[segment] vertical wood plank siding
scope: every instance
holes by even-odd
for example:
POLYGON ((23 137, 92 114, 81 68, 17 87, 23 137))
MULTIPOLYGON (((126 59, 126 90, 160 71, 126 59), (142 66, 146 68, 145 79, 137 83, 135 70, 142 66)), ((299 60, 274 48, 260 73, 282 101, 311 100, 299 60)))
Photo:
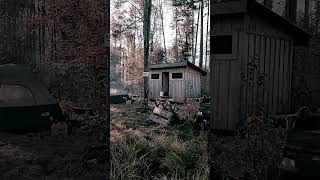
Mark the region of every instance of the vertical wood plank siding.
POLYGON ((292 51, 292 38, 288 35, 280 30, 273 27, 262 19, 254 16, 245 15, 242 17, 211 17, 213 25, 211 39, 215 35, 228 34, 232 35, 237 34, 237 42, 233 42, 237 50, 235 58, 231 59, 214 59, 212 53, 210 57, 211 61, 211 79, 212 109, 213 115, 210 126, 213 129, 233 130, 242 122, 246 119, 247 114, 263 110, 265 112, 269 114, 288 113, 290 109, 290 102, 292 51))
POLYGON ((278 39, 271 36, 252 34, 248 33, 248 47, 256 47, 248 51, 248 56, 251 62, 257 66, 253 68, 251 66, 247 71, 249 82, 245 84, 247 92, 243 99, 247 99, 247 105, 248 109, 246 113, 254 112, 262 110, 263 108, 266 113, 275 114, 288 112, 289 108, 290 93, 289 95, 290 84, 289 69, 292 58, 288 58, 291 47, 289 46, 290 40, 278 39), (255 56, 255 60, 253 60, 253 56, 255 56))
POLYGON ((187 99, 185 98, 195 97, 199 97, 201 94, 201 78, 202 74, 199 72, 189 67, 182 67, 184 68, 180 68, 158 69, 154 69, 150 70, 150 74, 159 74, 159 79, 151 79, 151 77, 150 76, 149 89, 151 93, 150 96, 152 98, 156 98, 160 97, 160 91, 162 91, 162 73, 165 72, 169 72, 169 97, 174 99, 174 101, 179 102, 183 102, 187 99), (183 73, 183 78, 181 79, 172 79, 172 73, 183 73))

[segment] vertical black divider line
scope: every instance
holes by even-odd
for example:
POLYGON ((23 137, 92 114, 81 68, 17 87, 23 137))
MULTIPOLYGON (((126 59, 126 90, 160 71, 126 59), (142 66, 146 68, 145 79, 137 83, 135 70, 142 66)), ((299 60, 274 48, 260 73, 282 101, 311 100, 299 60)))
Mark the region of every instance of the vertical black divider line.
POLYGON ((256 58, 256 41, 257 35, 255 34, 252 36, 254 37, 253 40, 253 56, 251 60, 252 65, 251 69, 252 67, 252 76, 251 93, 251 111, 255 111, 256 105, 255 101, 254 100, 255 81, 255 74, 256 68, 255 70, 256 61, 255 56, 256 58))
POLYGON ((249 76, 248 71, 249 68, 248 67, 250 60, 249 61, 250 57, 250 35, 251 34, 247 33, 248 38, 247 39, 247 57, 245 65, 246 67, 246 83, 245 85, 246 89, 245 102, 246 108, 245 113, 247 114, 249 110, 249 104, 248 89, 249 91, 248 80, 249 79, 248 76, 249 76))
POLYGON ((274 98, 275 94, 274 90, 275 82, 275 75, 276 59, 277 44, 277 40, 275 37, 274 42, 274 52, 273 61, 272 80, 272 90, 271 97, 272 95, 271 99, 272 105, 271 103, 272 107, 272 111, 274 114, 274 98))
POLYGON ((291 98, 293 98, 292 93, 292 78, 293 70, 292 70, 294 58, 294 54, 293 43, 291 39, 289 45, 290 50, 289 57, 289 72, 288 70, 289 76, 289 81, 288 79, 289 87, 289 97, 288 102, 289 100, 288 104, 289 110, 291 112, 292 107, 291 102, 292 102, 291 98))
POLYGON ((278 63, 278 67, 277 80, 278 78, 277 83, 277 88, 275 89, 277 89, 276 93, 277 91, 276 96, 276 113, 279 113, 279 100, 280 96, 279 96, 280 80, 280 69, 281 53, 282 53, 281 50, 282 39, 279 39, 279 43, 280 47, 278 48, 279 54, 278 61, 277 65, 278 63))
POLYGON ((111 122, 110 115, 110 2, 111 1, 107 0, 105 2, 105 15, 107 20, 106 21, 106 26, 107 32, 105 32, 103 33, 105 38, 104 46, 105 50, 106 68, 107 73, 106 80, 106 104, 106 118, 108 125, 108 130, 106 138, 107 138, 108 147, 109 151, 106 156, 108 157, 109 161, 109 163, 107 169, 107 175, 106 179, 109 179, 111 175, 111 154, 110 136, 111 138, 110 131, 110 126, 111 122))
POLYGON ((282 66, 282 83, 281 96, 282 100, 281 98, 281 109, 282 113, 285 113, 284 104, 283 99, 284 101, 284 92, 285 84, 284 86, 285 82, 285 75, 284 77, 285 70, 284 65, 285 67, 284 61, 285 63, 286 53, 286 40, 283 40, 283 51, 282 66))
POLYGON ((258 61, 257 70, 257 81, 256 96, 256 100, 257 104, 259 107, 260 109, 260 105, 263 103, 259 100, 261 99, 260 97, 262 96, 259 96, 261 89, 260 84, 258 84, 259 82, 259 77, 261 73, 260 71, 261 71, 260 67, 261 59, 261 43, 262 35, 259 35, 259 52, 258 57, 259 57, 258 61))
POLYGON ((228 63, 228 88, 227 103, 227 113, 228 111, 227 116, 227 128, 229 128, 229 109, 230 111, 229 107, 230 95, 230 83, 233 83, 231 82, 230 81, 230 72, 231 74, 230 70, 231 62, 230 60, 228 63))
POLYGON ((271 63, 272 57, 271 58, 272 53, 271 55, 272 50, 271 52, 272 43, 272 39, 273 38, 269 37, 269 52, 268 67, 269 67, 268 70, 268 83, 267 98, 267 112, 270 113, 270 109, 269 105, 271 102, 270 103, 270 99, 271 87, 270 89, 271 83, 271 63))
MULTIPOLYGON (((241 58, 237 60, 240 60, 240 70, 239 74, 240 78, 239 77, 240 81, 239 83, 240 85, 240 91, 238 99, 239 97, 239 107, 238 105, 239 116, 243 115, 241 113, 241 98, 243 90, 242 87, 242 68, 243 70, 242 66, 243 62, 242 57, 243 51, 240 51, 240 42, 244 43, 243 42, 243 36, 241 39, 240 35, 241 37, 243 33, 240 33, 238 30, 237 34, 238 34, 237 40, 238 38, 237 51, 237 58, 241 58)), ((242 118, 241 116, 240 119, 242 118)))
POLYGON ((267 45, 267 36, 264 36, 264 45, 265 43, 264 48, 265 46, 264 53, 263 68, 263 82, 262 89, 263 87, 262 94, 263 94, 262 97, 263 100, 262 101, 264 111, 266 111, 265 106, 266 105, 265 98, 266 84, 265 86, 266 82, 266 75, 265 71, 266 63, 267 45))
POLYGON ((220 76, 220 67, 221 69, 220 64, 221 66, 220 61, 218 64, 217 62, 218 68, 218 76, 219 76, 218 80, 218 84, 216 85, 218 85, 217 94, 218 94, 217 99, 217 108, 216 106, 217 110, 216 112, 218 113, 218 118, 216 119, 220 120, 220 107, 219 102, 220 104, 220 97, 219 99, 220 95, 220 79, 221 81, 220 76))
POLYGON ((286 93, 286 98, 284 103, 286 104, 286 111, 288 114, 290 110, 289 103, 289 98, 291 98, 291 94, 287 93, 291 90, 288 89, 291 88, 290 85, 290 78, 289 74, 290 70, 289 67, 290 69, 290 60, 291 56, 290 55, 291 52, 290 47, 290 42, 291 41, 287 40, 286 45, 287 56, 286 57, 286 65, 285 63, 287 71, 285 72, 286 74, 286 88, 285 90, 287 94, 286 93))

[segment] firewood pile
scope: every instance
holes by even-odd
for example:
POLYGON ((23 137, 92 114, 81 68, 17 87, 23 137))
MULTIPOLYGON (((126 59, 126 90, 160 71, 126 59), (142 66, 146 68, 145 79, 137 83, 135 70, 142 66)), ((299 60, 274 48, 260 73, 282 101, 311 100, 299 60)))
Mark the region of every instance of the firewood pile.
MULTIPOLYGON (((60 102, 60 106, 67 120, 69 131, 74 132, 80 129, 80 133, 89 135, 91 134, 95 134, 96 132, 100 133, 100 131, 104 131, 107 127, 106 127, 108 123, 106 121, 106 113, 96 113, 96 110, 92 108, 88 107, 77 107, 70 101, 64 98, 60 102)), ((58 125, 54 125, 52 129, 56 129, 56 134, 58 134, 63 131, 62 125, 58 125)), ((107 134, 107 132, 104 133, 107 134)))

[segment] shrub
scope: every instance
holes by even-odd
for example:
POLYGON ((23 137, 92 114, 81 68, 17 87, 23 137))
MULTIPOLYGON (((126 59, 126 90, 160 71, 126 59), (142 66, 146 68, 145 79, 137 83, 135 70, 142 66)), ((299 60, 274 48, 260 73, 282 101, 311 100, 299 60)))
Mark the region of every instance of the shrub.
POLYGON ((212 171, 216 174, 237 178, 240 176, 250 179, 276 179, 278 176, 278 165, 282 158, 282 152, 284 147, 286 134, 284 129, 275 127, 272 125, 272 121, 260 113, 251 115, 247 120, 247 123, 243 129, 239 130, 238 134, 234 137, 229 138, 217 138, 215 145, 213 147, 213 157, 211 161, 212 165, 212 171))

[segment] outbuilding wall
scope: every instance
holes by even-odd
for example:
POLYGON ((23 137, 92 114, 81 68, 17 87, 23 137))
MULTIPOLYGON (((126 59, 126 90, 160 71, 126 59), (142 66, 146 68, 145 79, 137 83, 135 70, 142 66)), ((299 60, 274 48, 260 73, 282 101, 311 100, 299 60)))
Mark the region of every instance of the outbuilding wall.
POLYGON ((253 15, 246 15, 240 16, 217 16, 211 17, 213 26, 213 31, 212 36, 219 35, 233 35, 233 51, 231 55, 220 55, 211 54, 211 94, 213 94, 212 102, 213 106, 213 118, 210 124, 212 129, 234 130, 246 117, 250 113, 259 111, 263 111, 269 114, 277 114, 288 113, 290 109, 291 79, 292 59, 292 51, 293 45, 292 38, 282 30, 275 27, 269 22, 264 21, 263 19, 253 15))
POLYGON ((189 67, 181 67, 179 68, 155 69, 150 70, 149 85, 149 91, 152 93, 148 96, 151 98, 159 98, 160 96, 160 92, 162 89, 162 73, 165 72, 169 72, 169 97, 173 99, 176 102, 183 102, 189 97, 199 97, 201 94, 201 73, 189 67), (172 79, 172 73, 181 73, 179 72, 183 73, 183 75, 182 79, 172 79), (151 79, 151 74, 159 74, 159 79, 151 79))

